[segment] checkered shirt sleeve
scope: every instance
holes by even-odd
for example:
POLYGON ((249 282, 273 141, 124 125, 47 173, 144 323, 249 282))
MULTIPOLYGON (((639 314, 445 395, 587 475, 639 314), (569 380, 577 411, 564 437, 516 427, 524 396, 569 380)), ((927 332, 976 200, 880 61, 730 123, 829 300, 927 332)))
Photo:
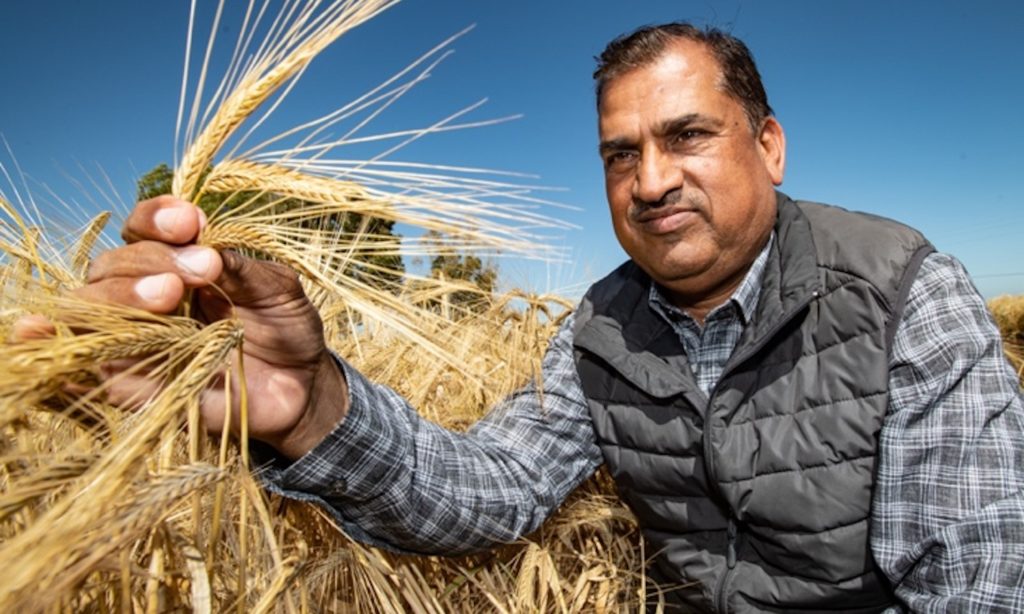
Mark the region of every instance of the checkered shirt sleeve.
POLYGON ((341 360, 351 397, 349 413, 327 438, 308 454, 289 466, 267 465, 261 477, 269 490, 291 498, 315 502, 327 509, 353 539, 402 552, 457 554, 511 541, 536 528, 602 462, 575 367, 572 349, 572 317, 555 334, 542 362, 542 396, 532 384, 503 401, 465 434, 453 433, 423 419, 392 389, 373 383, 341 360))
POLYGON ((960 263, 945 254, 933 254, 926 258, 909 294, 904 315, 895 335, 890 367, 890 407, 880 435, 880 454, 872 511, 871 544, 876 561, 893 582, 898 598, 913 612, 1024 612, 1024 406, 1016 375, 1003 356, 999 334, 981 298, 960 263))

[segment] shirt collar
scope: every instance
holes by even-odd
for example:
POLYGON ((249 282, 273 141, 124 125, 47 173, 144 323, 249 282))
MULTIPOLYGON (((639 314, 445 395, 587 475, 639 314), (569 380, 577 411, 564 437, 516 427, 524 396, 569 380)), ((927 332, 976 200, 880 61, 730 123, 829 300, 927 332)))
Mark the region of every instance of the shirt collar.
MULTIPOLYGON (((762 279, 770 250, 775 240, 775 234, 774 229, 768 240, 739 285, 726 304, 732 303, 736 305, 745 323, 749 323, 756 309, 762 285, 762 279)), ((649 302, 654 310, 663 314, 670 313, 683 313, 679 309, 672 305, 662 292, 657 284, 652 281, 649 293, 649 302)), ((711 313, 722 308, 725 304, 714 309, 711 313)))

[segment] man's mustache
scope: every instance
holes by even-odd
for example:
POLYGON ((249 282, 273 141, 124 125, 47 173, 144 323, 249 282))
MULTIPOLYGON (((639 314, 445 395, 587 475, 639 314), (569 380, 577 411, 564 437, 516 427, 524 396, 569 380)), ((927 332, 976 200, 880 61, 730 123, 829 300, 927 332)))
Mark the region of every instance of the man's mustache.
POLYGON ((704 211, 703 200, 685 196, 682 189, 678 188, 665 193, 661 198, 655 201, 650 201, 634 198, 628 214, 632 222, 643 222, 664 215, 673 213, 678 210, 704 211))

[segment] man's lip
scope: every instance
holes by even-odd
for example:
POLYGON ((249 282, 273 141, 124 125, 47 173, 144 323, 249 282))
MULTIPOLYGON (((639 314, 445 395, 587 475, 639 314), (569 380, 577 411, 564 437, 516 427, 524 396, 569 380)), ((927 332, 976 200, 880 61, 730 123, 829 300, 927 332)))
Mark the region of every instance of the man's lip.
POLYGON ((633 220, 648 232, 655 234, 663 234, 675 231, 689 220, 692 214, 697 214, 696 209, 681 207, 664 207, 645 211, 635 216, 633 220))

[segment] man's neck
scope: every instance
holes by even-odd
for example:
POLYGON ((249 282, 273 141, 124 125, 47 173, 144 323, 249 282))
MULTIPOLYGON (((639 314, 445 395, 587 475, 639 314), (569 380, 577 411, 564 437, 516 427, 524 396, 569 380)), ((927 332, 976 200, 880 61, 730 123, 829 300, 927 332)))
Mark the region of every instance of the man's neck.
POLYGON ((672 305, 683 311, 692 318, 702 327, 707 316, 711 311, 727 302, 742 282, 750 267, 749 265, 734 279, 730 279, 728 283, 720 286, 710 293, 704 293, 698 296, 690 296, 668 289, 663 289, 666 297, 672 305))
MULTIPOLYGON (((722 278, 708 290, 707 286, 701 286, 700 292, 687 292, 685 284, 671 288, 659 285, 662 295, 670 304, 686 313, 702 327, 707 316, 715 309, 729 301, 745 283, 756 263, 758 278, 762 274, 774 233, 769 233, 768 237, 751 259, 741 268, 722 278)), ((740 303, 746 317, 750 317, 752 308, 756 303, 756 295, 760 286, 760 279, 752 280, 751 290, 743 293, 746 297, 740 303)))

